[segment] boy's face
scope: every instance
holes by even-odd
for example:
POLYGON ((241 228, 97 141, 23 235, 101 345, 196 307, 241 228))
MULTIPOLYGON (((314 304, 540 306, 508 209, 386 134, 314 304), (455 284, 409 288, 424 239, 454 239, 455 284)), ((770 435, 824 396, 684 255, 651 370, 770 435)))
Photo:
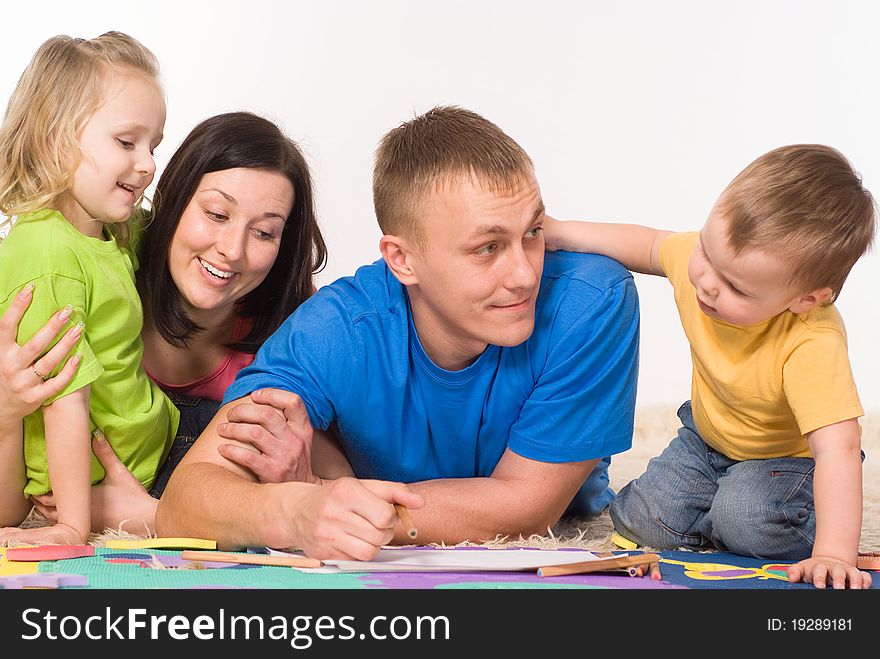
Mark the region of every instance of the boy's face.
POLYGON ((804 291, 791 285, 791 271, 784 259, 775 254, 755 248, 747 248, 735 255, 729 244, 726 219, 715 207, 700 232, 699 239, 690 257, 688 268, 689 279, 694 286, 699 307, 706 315, 734 325, 747 326, 762 323, 787 310, 797 313, 805 312, 823 300, 815 299, 806 301, 804 291))

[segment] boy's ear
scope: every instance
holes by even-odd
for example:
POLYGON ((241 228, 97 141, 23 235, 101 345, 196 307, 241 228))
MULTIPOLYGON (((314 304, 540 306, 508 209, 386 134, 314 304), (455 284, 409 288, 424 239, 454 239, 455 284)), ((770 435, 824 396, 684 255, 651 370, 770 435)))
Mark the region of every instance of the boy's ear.
POLYGON ((825 287, 800 296, 795 301, 788 309, 796 314, 806 313, 815 307, 824 303, 832 297, 833 293, 831 288, 825 287))
POLYGON ((379 247, 386 264, 397 279, 405 286, 417 284, 418 280, 415 270, 415 252, 406 239, 399 236, 385 235, 380 240, 379 247))

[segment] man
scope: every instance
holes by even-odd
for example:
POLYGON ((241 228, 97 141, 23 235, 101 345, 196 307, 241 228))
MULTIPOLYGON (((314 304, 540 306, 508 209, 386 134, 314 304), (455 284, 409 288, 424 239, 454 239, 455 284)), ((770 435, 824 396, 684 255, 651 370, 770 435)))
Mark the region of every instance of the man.
POLYGON ((456 542, 546 531, 567 510, 597 513, 610 503, 605 457, 631 446, 638 354, 638 302, 631 275, 615 262, 596 255, 545 254, 541 226, 546 213, 531 161, 520 146, 489 121, 460 107, 438 107, 389 132, 379 145, 374 172, 374 204, 383 237, 379 243, 383 259, 318 291, 285 322, 228 390, 223 407, 175 472, 156 513, 159 534, 215 537, 224 545, 300 546, 312 556, 371 558, 383 543, 408 541, 392 503, 410 507, 420 542, 456 542), (245 439, 256 427, 277 428, 281 414, 264 414, 268 404, 283 411, 284 432, 302 447, 301 482, 257 484, 252 474, 221 457, 237 449, 221 446, 221 436, 245 439), (315 443, 315 471, 328 476, 349 473, 378 481, 316 479, 309 468, 313 429, 334 431, 344 455, 322 440, 315 443))

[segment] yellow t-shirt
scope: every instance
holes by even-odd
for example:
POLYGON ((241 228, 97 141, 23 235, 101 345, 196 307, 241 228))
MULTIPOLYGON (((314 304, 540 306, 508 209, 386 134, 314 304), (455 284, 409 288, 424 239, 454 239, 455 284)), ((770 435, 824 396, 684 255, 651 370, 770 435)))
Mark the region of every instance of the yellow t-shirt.
POLYGON ((694 232, 673 234, 665 239, 660 248, 660 265, 672 285, 683 328, 690 344, 693 365, 692 384, 692 406, 697 429, 706 443, 716 450, 735 460, 812 456, 805 435, 819 428, 864 415, 848 360, 846 334, 842 319, 834 306, 816 307, 804 315, 786 311, 763 323, 751 326, 736 326, 707 316, 699 308, 694 287, 687 276, 688 261, 699 236, 694 232))

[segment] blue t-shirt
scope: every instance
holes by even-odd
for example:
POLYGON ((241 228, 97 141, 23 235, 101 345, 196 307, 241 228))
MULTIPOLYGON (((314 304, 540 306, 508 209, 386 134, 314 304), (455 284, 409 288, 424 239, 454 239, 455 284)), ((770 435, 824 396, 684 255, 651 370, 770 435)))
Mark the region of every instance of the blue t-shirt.
MULTIPOLYGON (((637 293, 631 274, 613 260, 600 256, 559 252, 546 254, 533 333, 525 342, 513 347, 489 346, 468 368, 448 372, 432 362, 423 349, 413 323, 405 289, 381 260, 323 288, 302 304, 262 346, 252 365, 242 370, 225 395, 224 404, 259 389, 271 387, 292 391, 302 397, 314 427, 325 430, 333 423, 357 477, 409 482, 443 478, 489 477, 507 448, 528 459, 554 463, 590 460, 626 450, 631 446, 637 378, 639 321, 637 293)), ((593 473, 575 501, 574 512, 596 513, 609 503, 614 494, 607 488, 606 460, 593 473)))

